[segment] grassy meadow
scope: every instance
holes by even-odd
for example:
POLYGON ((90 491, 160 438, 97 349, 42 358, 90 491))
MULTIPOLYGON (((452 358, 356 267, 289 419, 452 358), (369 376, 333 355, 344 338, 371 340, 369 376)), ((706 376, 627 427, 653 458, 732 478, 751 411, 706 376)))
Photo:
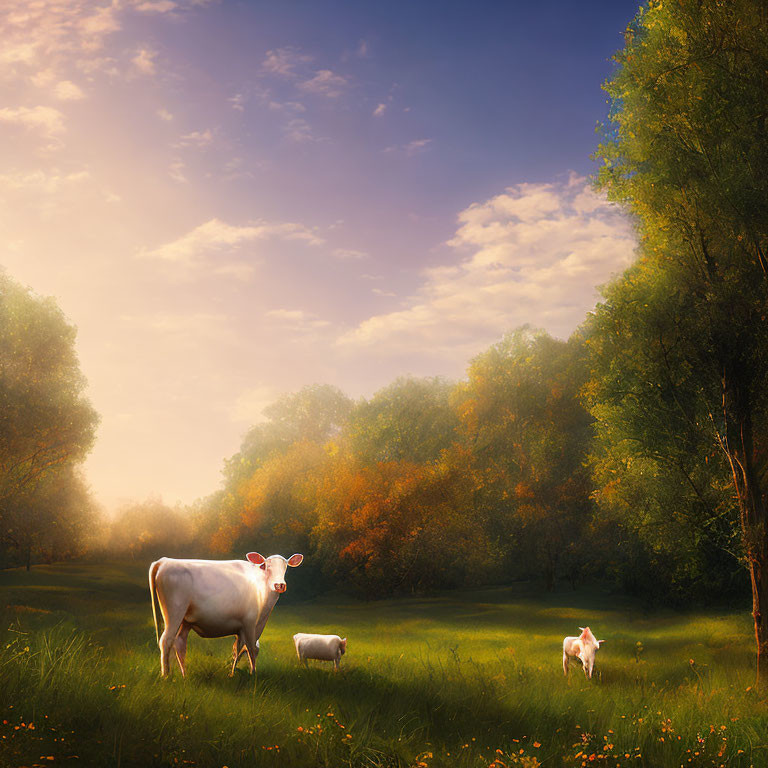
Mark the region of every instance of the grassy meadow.
POLYGON ((2 620, 0 658, 0 765, 5 766, 315 766, 616 766, 768 766, 768 705, 753 687, 752 633, 747 609, 647 613, 627 599, 593 591, 544 593, 527 586, 484 589, 366 603, 335 595, 301 602, 289 593, 280 600, 262 637, 256 677, 249 677, 244 657, 234 678, 228 678, 231 640, 205 640, 190 634, 186 681, 175 666, 172 680, 162 681, 143 564, 69 564, 0 573, 2 620), (348 652, 337 675, 329 663, 311 662, 309 670, 299 667, 291 639, 295 631, 337 632, 348 637, 348 652), (589 682, 575 663, 566 681, 561 670, 561 639, 588 623, 606 643, 597 656, 596 678, 589 682))

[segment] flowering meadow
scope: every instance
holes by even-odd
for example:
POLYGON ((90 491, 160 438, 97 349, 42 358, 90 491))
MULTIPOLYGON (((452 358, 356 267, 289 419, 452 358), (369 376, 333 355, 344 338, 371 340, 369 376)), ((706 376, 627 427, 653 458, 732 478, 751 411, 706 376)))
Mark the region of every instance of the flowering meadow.
POLYGON ((546 594, 526 585, 361 603, 338 595, 303 601, 289 591, 278 603, 262 637, 256 677, 248 676, 245 663, 229 678, 231 641, 190 638, 186 681, 175 667, 172 680, 161 681, 144 566, 135 564, 74 564, 0 573, 2 633, 0 652, 0 766, 10 766, 291 766, 374 766, 495 768, 553 766, 578 768, 760 766, 768 765, 768 703, 765 692, 755 689, 749 613, 743 606, 698 612, 644 611, 640 605, 598 589, 546 594), (340 632, 349 638, 339 674, 326 662, 298 665, 291 638, 296 631, 340 632), (566 680, 561 667, 561 638, 588 624, 605 643, 598 654, 594 678, 588 682, 575 662, 566 680))

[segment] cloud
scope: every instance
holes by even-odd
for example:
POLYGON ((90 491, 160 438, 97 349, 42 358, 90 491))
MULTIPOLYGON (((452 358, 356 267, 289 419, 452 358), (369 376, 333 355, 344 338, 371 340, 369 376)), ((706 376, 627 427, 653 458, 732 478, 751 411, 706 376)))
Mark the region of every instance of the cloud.
POLYGON ((203 131, 194 131, 181 136, 176 146, 181 147, 192 147, 192 146, 200 148, 210 145, 213 140, 213 135, 211 129, 206 129, 203 131))
POLYGON ((313 134, 311 125, 307 120, 300 118, 295 118, 288 121, 283 128, 286 138, 293 142, 302 143, 321 141, 313 134))
POLYGON ((117 10, 115 6, 105 6, 96 8, 92 14, 86 15, 79 20, 78 28, 82 38, 82 48, 93 50, 100 48, 103 44, 103 38, 107 35, 117 31, 121 28, 117 15, 117 10))
POLYGON ((338 248, 333 251, 333 255, 338 258, 344 260, 359 260, 368 258, 370 254, 359 250, 338 248))
POLYGON ((405 354, 428 350, 437 356, 464 357, 474 355, 510 328, 529 322, 559 336, 567 336, 583 319, 586 312, 594 306, 597 286, 630 263, 636 243, 631 225, 619 210, 593 191, 585 178, 572 175, 567 181, 538 184, 519 184, 484 202, 471 205, 458 215, 458 229, 448 245, 462 256, 456 263, 424 270, 422 286, 402 310, 371 317, 339 339, 340 346, 349 348, 374 347, 378 353, 405 354))
POLYGON ((315 72, 314 76, 298 85, 299 89, 306 93, 325 96, 329 98, 334 98, 339 97, 348 84, 348 81, 346 77, 337 74, 327 69, 323 69, 315 72))
POLYGON ((4 74, 25 79, 34 78, 37 73, 48 70, 52 73, 49 82, 56 77, 55 73, 64 60, 70 60, 75 57, 88 58, 101 48, 106 37, 119 29, 116 8, 112 5, 96 8, 90 3, 55 0, 3 0, 3 11, 0 15, 0 37, 3 41, 3 50, 0 54, 0 60, 7 68, 4 74))
MULTIPOLYGON (((62 75, 74 67, 90 75, 100 72, 117 74, 119 70, 116 61, 102 53, 108 38, 122 29, 126 16, 133 12, 175 15, 204 4, 203 0, 85 0, 2 0, 0 14, 0 38, 3 42, 0 54, 0 68, 4 77, 10 79, 30 80, 38 86, 65 79, 62 75)), ((139 53, 139 67, 154 68, 149 51, 143 56, 139 53)))
MULTIPOLYGON (((311 245, 317 245, 323 242, 314 232, 301 224, 286 222, 279 223, 258 222, 242 225, 232 225, 215 218, 202 224, 175 240, 153 249, 140 251, 137 256, 192 268, 199 266, 212 256, 230 252, 249 242, 273 238, 285 240, 299 240, 311 245)), ((248 271, 248 265, 241 262, 220 265, 218 274, 242 278, 248 271)))
POLYGON ((0 109, 0 122, 22 126, 30 130, 38 131, 45 136, 54 136, 64 132, 64 115, 57 109, 45 106, 27 107, 7 107, 0 109))
POLYGON ((54 94, 57 99, 64 101, 73 101, 85 99, 85 94, 79 86, 68 80, 64 80, 57 83, 54 90, 54 94))
POLYGON ((268 104, 269 109, 273 111, 279 111, 283 110, 301 113, 306 111, 306 107, 299 102, 293 101, 288 101, 282 102, 271 100, 268 104))
POLYGON ((240 93, 236 93, 228 99, 228 101, 233 109, 238 111, 243 112, 245 108, 244 105, 245 100, 244 96, 240 93))
POLYGON ((268 73, 288 77, 295 76, 295 70, 313 59, 309 56, 301 53, 298 49, 291 47, 285 47, 268 51, 265 60, 262 62, 261 69, 268 73))
POLYGON ((372 113, 373 116, 378 117, 382 116, 386 112, 387 108, 387 103, 379 103, 372 113))
POLYGON ((151 76, 155 74, 156 70, 155 58, 157 57, 157 53, 146 48, 140 48, 131 60, 132 63, 137 70, 143 74, 151 76))
POLYGON ((179 159, 175 159, 169 166, 169 175, 172 180, 178 183, 187 183, 188 180, 184 172, 186 169, 185 163, 179 159))
POLYGON ((0 63, 7 65, 11 65, 20 63, 30 65, 36 60, 38 45, 33 42, 18 42, 14 44, 4 45, 3 51, 0 51, 0 63))
POLYGON ((164 108, 159 108, 156 113, 161 120, 165 122, 171 122, 174 118, 173 114, 164 108))
POLYGON ((404 152, 409 156, 422 151, 428 148, 432 141, 432 139, 418 139, 410 142, 403 147, 404 152))
POLYGON ((247 168, 249 164, 241 157, 232 157, 224 163, 222 168, 223 172, 222 178, 226 180, 230 180, 249 178, 253 178, 253 172, 247 168))
POLYGON ((90 178, 90 174, 86 171, 73 172, 68 174, 63 174, 56 171, 47 171, 39 170, 26 173, 6 174, 0 175, 0 185, 6 188, 22 189, 33 188, 37 191, 43 191, 49 193, 58 191, 62 185, 81 182, 90 178))
POLYGON ((384 152, 391 153, 402 153, 409 157, 419 153, 428 149, 433 139, 426 138, 413 140, 403 145, 395 145, 385 148, 384 152))
POLYGON ((30 191, 37 195, 51 195, 59 192, 62 188, 81 183, 90 179, 90 174, 86 171, 63 173, 55 169, 49 170, 38 170, 34 171, 0 174, 0 193, 6 191, 30 191))
POLYGON ((168 13, 177 9, 177 3, 172 0, 145 0, 139 2, 134 6, 137 11, 145 13, 168 13))

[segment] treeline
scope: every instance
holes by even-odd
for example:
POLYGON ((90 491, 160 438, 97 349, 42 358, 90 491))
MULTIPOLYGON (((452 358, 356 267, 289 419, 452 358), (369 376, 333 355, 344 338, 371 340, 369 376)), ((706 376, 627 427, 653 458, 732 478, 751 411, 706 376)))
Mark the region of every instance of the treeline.
MULTIPOLYGON (((195 526, 188 542, 220 557, 255 549, 283 553, 303 551, 316 590, 338 585, 369 597, 520 579, 538 579, 549 589, 596 577, 651 598, 683 600, 744 592, 745 584, 734 533, 737 514, 724 461, 714 453, 696 466, 695 488, 679 465, 636 461, 629 455, 622 436, 603 431, 595 417, 607 404, 595 395, 605 384, 592 350, 598 321, 593 321, 565 343, 526 328, 511 333, 472 362, 464 381, 401 378, 369 399, 354 402, 333 386, 316 385, 280 399, 265 412, 266 420, 249 431, 238 453, 226 462, 224 488, 196 505, 189 518, 195 526), (716 524, 707 516, 717 508, 716 524)), ((175 547, 180 539, 172 529, 161 546, 175 547)))
POLYGON ((257 545, 273 552, 301 548, 320 568, 327 583, 352 585, 369 596, 501 580, 541 573, 551 586, 562 571, 576 577, 580 534, 589 522, 589 473, 585 466, 591 419, 579 400, 579 346, 521 329, 472 362, 467 380, 455 385, 439 379, 399 379, 367 400, 353 402, 333 386, 313 386, 281 399, 265 412, 268 420, 249 431, 239 452, 226 463, 224 489, 200 505, 198 517, 214 550, 223 553, 257 545))

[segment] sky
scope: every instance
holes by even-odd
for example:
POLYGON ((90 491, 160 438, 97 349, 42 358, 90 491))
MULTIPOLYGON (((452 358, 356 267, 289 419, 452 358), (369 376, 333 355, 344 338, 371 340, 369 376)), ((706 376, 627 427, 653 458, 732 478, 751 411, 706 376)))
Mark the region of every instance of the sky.
POLYGON ((598 2, 491 0, 295 0, 2 0, 0 15, 0 263, 11 276, 57 302, 78 331, 77 347, 90 398, 101 415, 97 443, 84 468, 95 497, 108 508, 151 496, 185 504, 220 488, 223 459, 237 452, 243 435, 275 397, 313 383, 332 383, 354 397, 367 397, 401 375, 461 377, 469 361, 511 329, 526 322, 566 339, 598 300, 597 288, 630 263, 636 241, 626 218, 590 188, 597 123, 606 117, 605 81, 637 3, 620 0, 598 2))

